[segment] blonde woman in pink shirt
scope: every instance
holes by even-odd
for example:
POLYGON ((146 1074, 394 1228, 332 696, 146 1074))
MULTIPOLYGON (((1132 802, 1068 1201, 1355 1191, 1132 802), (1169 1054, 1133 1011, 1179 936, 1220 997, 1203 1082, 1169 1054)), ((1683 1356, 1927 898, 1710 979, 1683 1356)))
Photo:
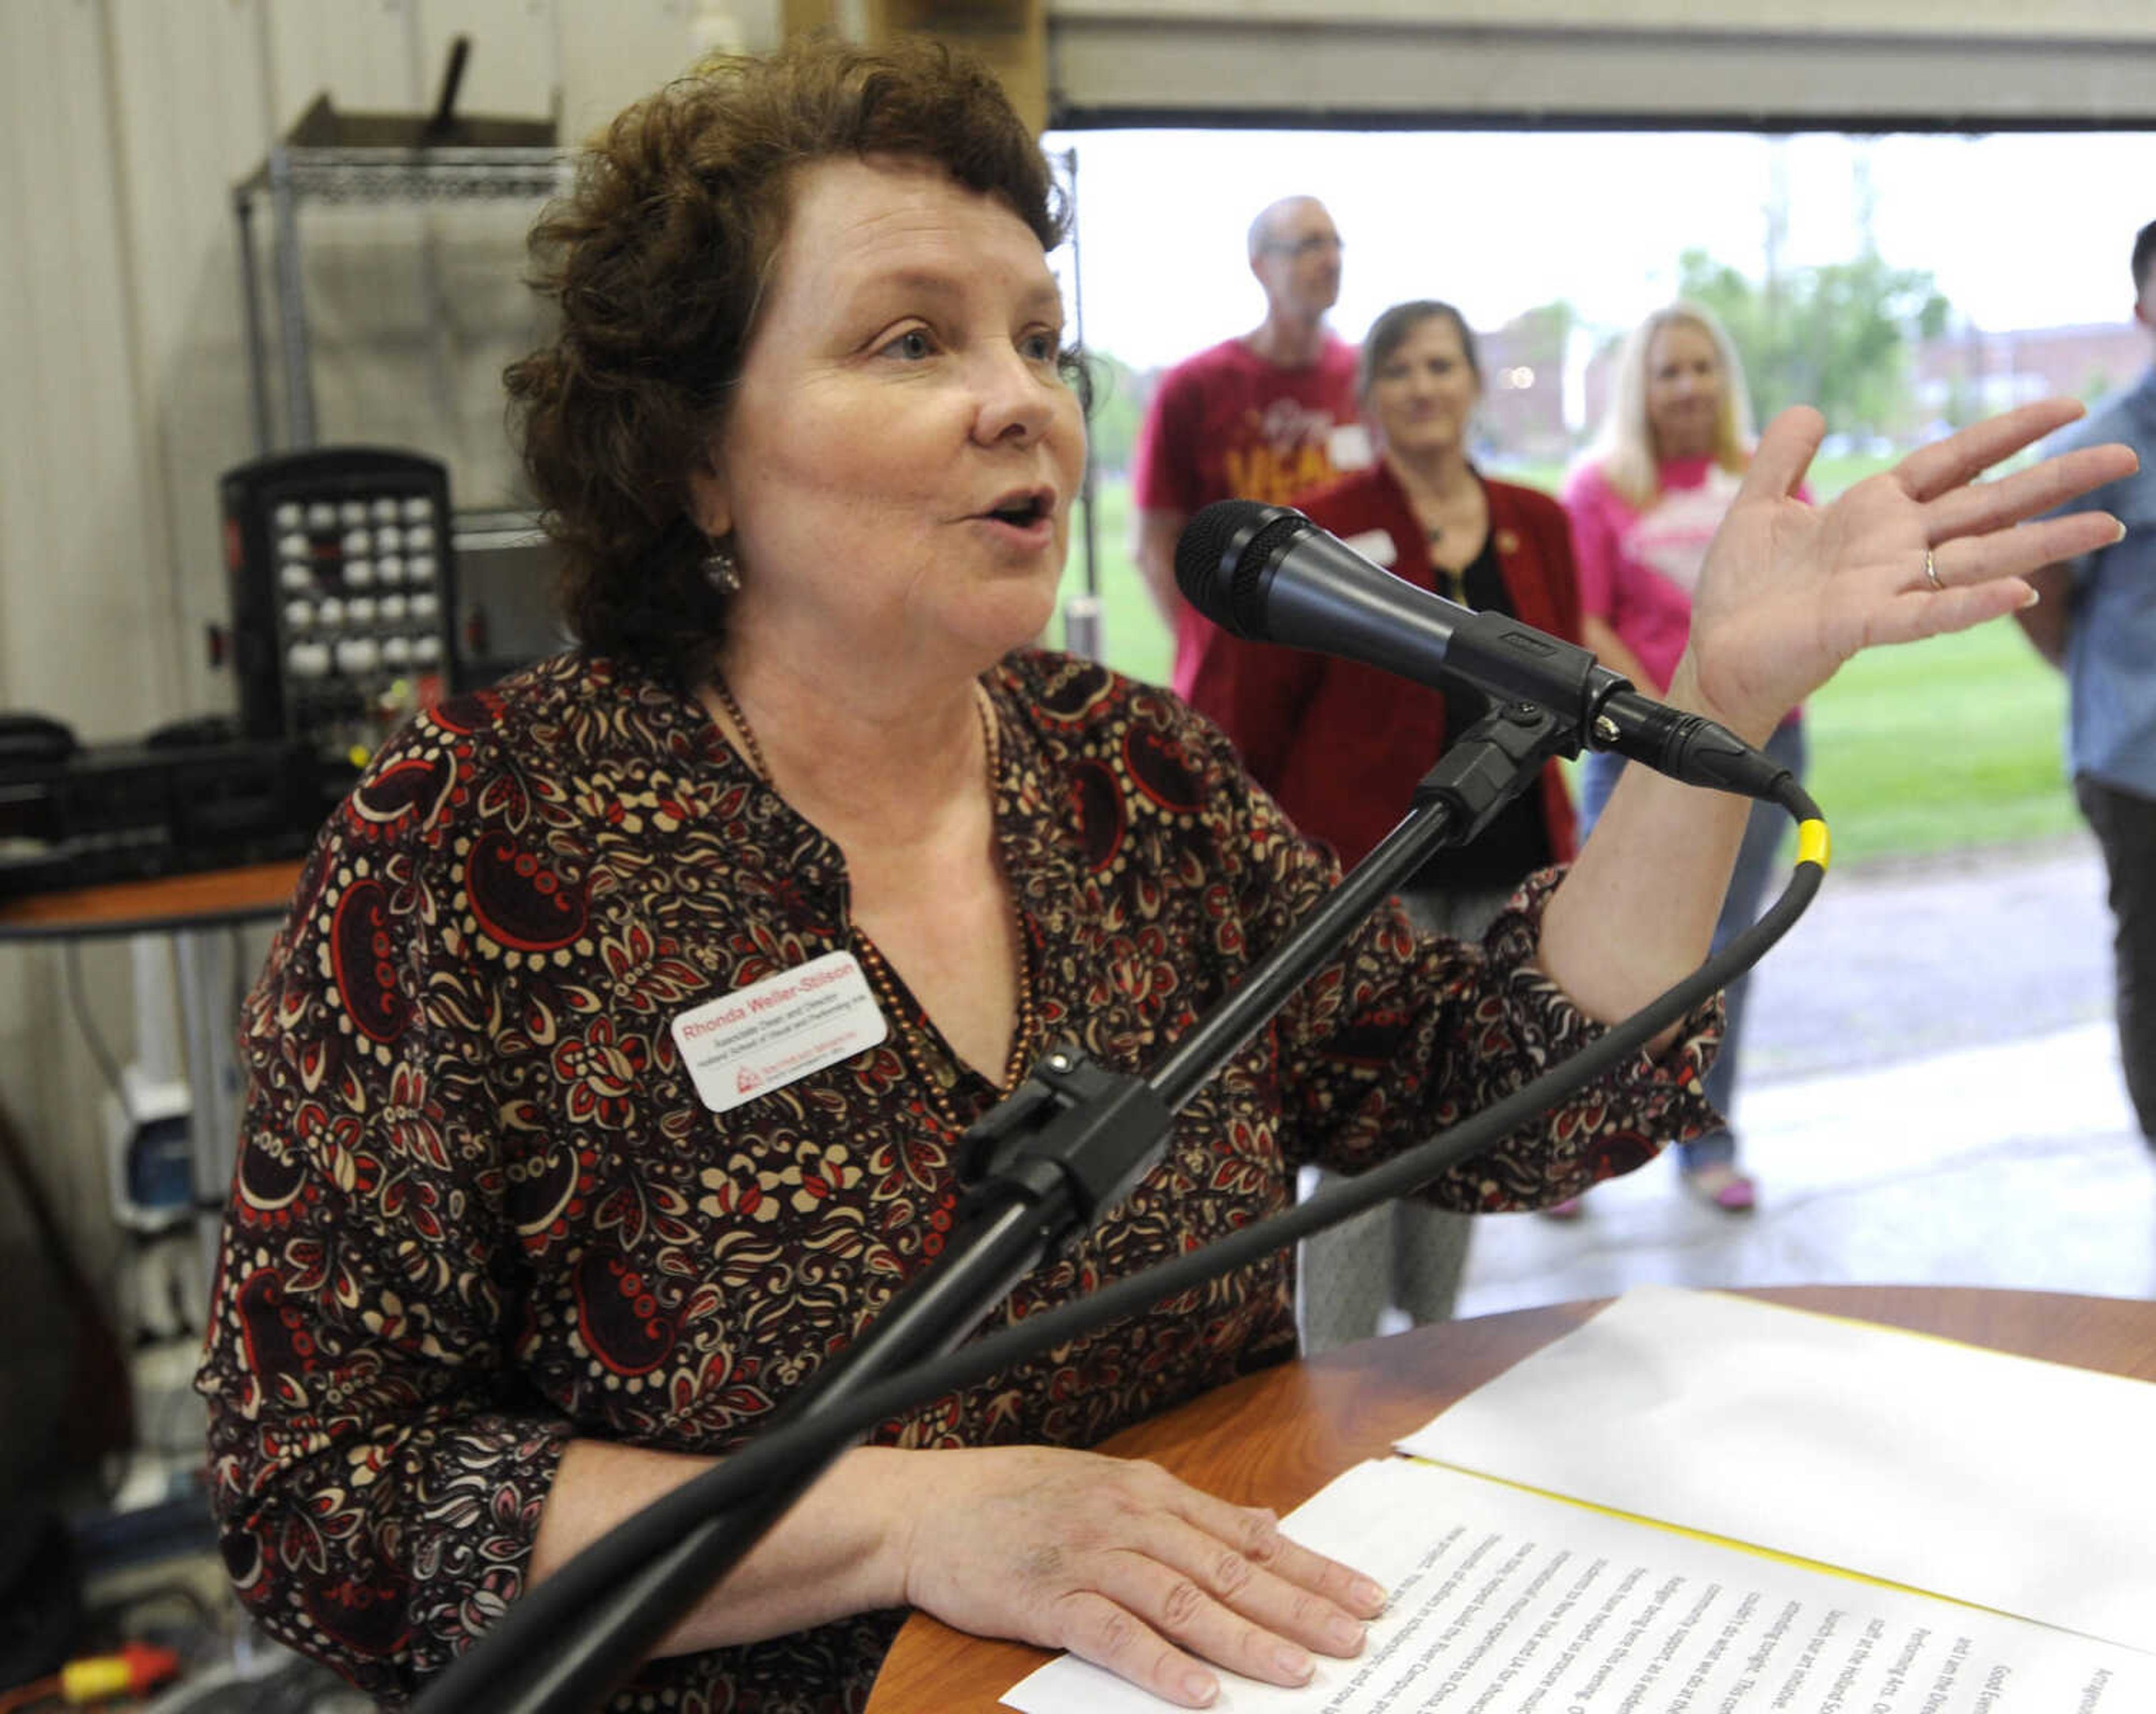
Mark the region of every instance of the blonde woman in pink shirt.
MULTIPOLYGON (((1681 301, 1653 312, 1629 337, 1618 360, 1609 407, 1596 439, 1564 487, 1578 564, 1584 641, 1604 663, 1652 695, 1664 692, 1689 636, 1694 589, 1710 542, 1734 498, 1751 454, 1751 409, 1741 368, 1727 332, 1705 307, 1681 301)), ((1763 804, 1753 809, 1713 939, 1717 947, 1758 914, 1787 816, 1763 804)), ((1757 1185, 1738 1165, 1736 1136, 1727 1125, 1678 1148, 1685 1183, 1717 1209, 1739 1214, 1756 1206, 1757 1185)), ((1732 1111, 1748 981, 1741 976, 1727 988, 1727 1027, 1721 1055, 1707 1080, 1707 1094, 1719 1114, 1732 1111)), ((1581 776, 1583 837, 1607 800, 1625 763, 1613 754, 1590 753, 1581 776)), ((1801 776, 1805 759, 1801 710, 1791 712, 1767 744, 1768 752, 1801 776)), ((1580 1212, 1576 1198, 1544 1212, 1561 1218, 1580 1212)))

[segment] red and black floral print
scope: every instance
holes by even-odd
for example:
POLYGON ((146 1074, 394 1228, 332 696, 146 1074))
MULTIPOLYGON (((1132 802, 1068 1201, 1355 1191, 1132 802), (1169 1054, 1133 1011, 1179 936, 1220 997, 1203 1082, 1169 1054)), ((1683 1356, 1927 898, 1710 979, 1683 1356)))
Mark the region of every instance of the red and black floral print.
MULTIPOLYGON (((389 744, 322 836, 242 1021, 249 1089, 202 1387, 209 1400, 215 1498, 232 1577, 263 1625, 393 1706, 474 1640, 516 1597, 562 1444, 575 1435, 711 1454, 732 1449, 942 1248, 957 1196, 947 1109, 971 1118, 996 1092, 954 1057, 901 986, 905 1015, 880 1046, 717 1115, 700 1103, 668 1031, 677 1012, 848 945, 847 879, 839 852, 741 763, 693 699, 608 663, 569 656, 436 711, 389 744)), ((1172 698, 1067 657, 1023 652, 988 677, 1003 735, 995 814, 1045 1030, 1116 1068, 1142 1072, 1327 888, 1334 872, 1241 774, 1225 741, 1172 698)), ((1579 1047, 1594 1029, 1531 965, 1545 875, 1477 947, 1416 939, 1385 910, 1180 1114, 1166 1159, 1097 1232, 1019 1288, 1010 1315, 1059 1302, 1284 1208, 1303 1161, 1361 1166, 1481 1107, 1579 1047)), ((881 1439, 917 1448, 1017 1441, 1089 1446, 1124 1425, 1293 1351, 1288 1261, 1278 1256, 889 1425, 881 1439)), ((1517 1208, 1573 1194, 1710 1121, 1697 1081, 1715 1037, 1712 1007, 1656 1063, 1641 1058, 1433 1192, 1462 1209, 1517 1208)), ((615 1706, 684 1711, 857 1707, 900 1615, 878 1613, 759 1645, 651 1663, 615 1706)))

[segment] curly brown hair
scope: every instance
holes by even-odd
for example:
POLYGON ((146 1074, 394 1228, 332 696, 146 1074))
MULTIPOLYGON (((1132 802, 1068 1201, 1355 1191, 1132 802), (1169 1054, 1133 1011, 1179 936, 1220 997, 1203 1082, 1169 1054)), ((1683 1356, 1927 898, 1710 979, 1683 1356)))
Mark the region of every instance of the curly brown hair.
POLYGON ((826 159, 886 155, 934 162, 966 188, 1001 198, 1050 250, 1063 240, 1067 210, 1039 147, 986 67, 930 39, 906 39, 872 49, 807 37, 767 56, 719 56, 624 111, 581 155, 574 188, 547 208, 531 234, 531 284, 557 310, 554 336, 506 371, 513 429, 550 533, 563 548, 562 607, 582 645, 690 685, 706 672, 724 630, 727 601, 701 569, 708 546, 689 513, 689 474, 723 425, 790 216, 793 169, 826 159))

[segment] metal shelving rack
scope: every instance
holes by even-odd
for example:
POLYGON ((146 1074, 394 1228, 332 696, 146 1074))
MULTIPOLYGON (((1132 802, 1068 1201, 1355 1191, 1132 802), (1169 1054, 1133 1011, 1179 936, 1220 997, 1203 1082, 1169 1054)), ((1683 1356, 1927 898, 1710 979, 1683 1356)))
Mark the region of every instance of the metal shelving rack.
MULTIPOLYGON (((234 187, 254 441, 259 456, 312 450, 321 443, 305 283, 301 209, 307 205, 429 208, 515 201, 541 202, 566 188, 573 166, 557 142, 558 121, 454 116, 452 107, 467 48, 455 44, 434 115, 340 114, 322 94, 253 172, 234 187), (273 253, 264 270, 258 220, 265 207, 273 253), (280 425, 275 390, 281 380, 283 411, 280 425)), ((548 582, 544 567, 528 564, 540 550, 536 519, 526 513, 459 509, 449 518, 449 546, 463 568, 467 605, 486 600, 494 616, 485 623, 498 646, 518 643, 528 651, 549 652, 556 644, 542 633, 534 642, 528 588, 548 582)), ((421 248, 438 330, 445 325, 431 233, 421 248)), ((477 609, 456 615, 459 636, 477 609)))
MULTIPOLYGON (((284 141, 270 149, 262 165, 234 188, 254 430, 257 452, 305 449, 316 445, 317 426, 302 270, 299 213, 303 203, 419 205, 549 198, 563 186, 569 167, 556 141, 556 121, 338 114, 326 95, 319 96, 284 141), (285 433, 280 445, 271 409, 271 381, 255 219, 258 204, 266 198, 274 235, 277 332, 285 390, 285 433)), ((454 98, 454 78, 443 105, 454 98)))

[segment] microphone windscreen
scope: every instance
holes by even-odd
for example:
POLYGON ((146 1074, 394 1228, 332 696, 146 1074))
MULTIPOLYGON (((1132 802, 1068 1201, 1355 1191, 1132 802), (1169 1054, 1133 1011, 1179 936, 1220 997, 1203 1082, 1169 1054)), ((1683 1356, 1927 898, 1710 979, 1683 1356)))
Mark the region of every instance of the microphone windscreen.
POLYGON ((1206 505, 1192 517, 1178 537, 1175 558, 1175 577, 1181 593, 1200 613, 1235 636, 1262 641, 1270 640, 1261 579, 1274 549, 1313 527, 1300 512, 1245 499, 1228 499, 1206 505))

